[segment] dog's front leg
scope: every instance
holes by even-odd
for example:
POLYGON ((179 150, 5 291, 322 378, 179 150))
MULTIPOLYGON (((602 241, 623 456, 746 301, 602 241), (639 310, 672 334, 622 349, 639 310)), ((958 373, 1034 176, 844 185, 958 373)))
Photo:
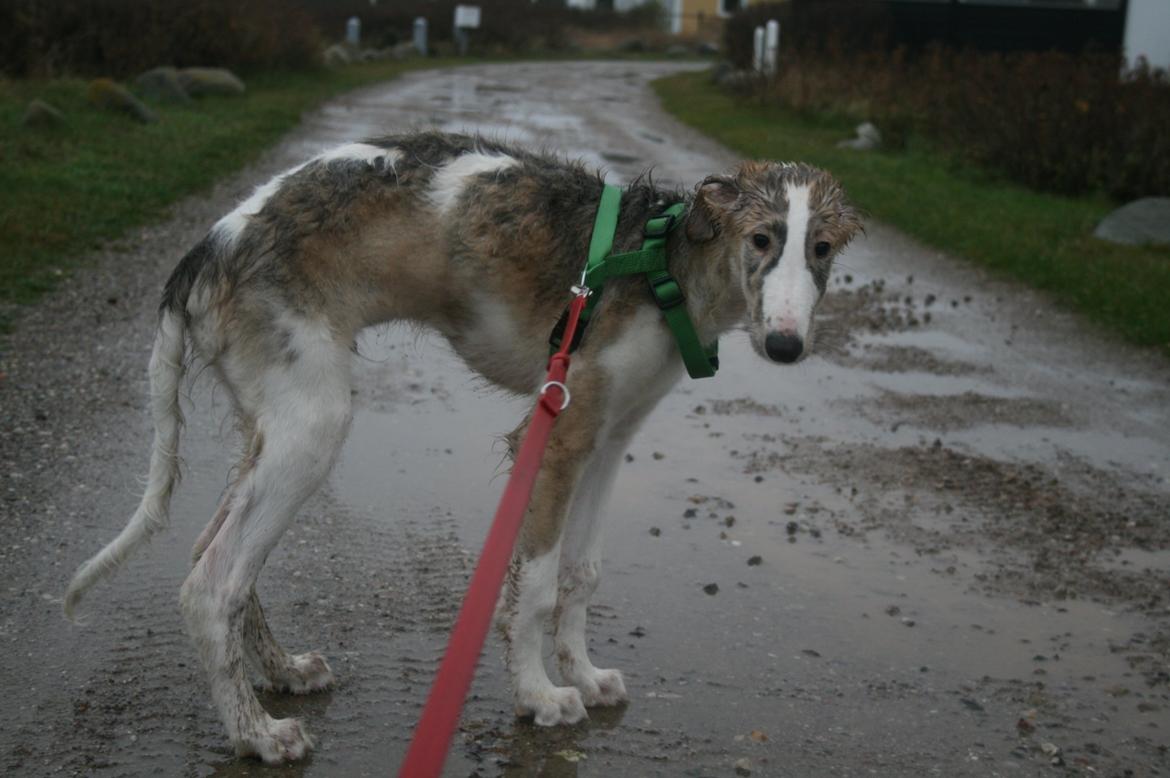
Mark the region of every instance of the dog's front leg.
POLYGON ((555 644, 557 663, 563 679, 580 691, 586 707, 618 705, 629 700, 620 670, 596 668, 589 659, 586 638, 587 613, 590 600, 599 582, 601 550, 601 513, 607 501, 622 458, 634 430, 634 424, 625 424, 598 449, 590 461, 576 491, 562 543, 559 567, 559 582, 555 622, 555 644))
POLYGON ((581 693, 575 686, 556 687, 549 678, 543 662, 543 637, 557 600, 561 538, 572 497, 592 455, 600 432, 603 382, 583 364, 570 379, 573 402, 560 417, 550 439, 508 575, 499 613, 499 626, 506 644, 506 659, 513 687, 517 716, 533 716, 537 725, 573 724, 587 717, 581 693))

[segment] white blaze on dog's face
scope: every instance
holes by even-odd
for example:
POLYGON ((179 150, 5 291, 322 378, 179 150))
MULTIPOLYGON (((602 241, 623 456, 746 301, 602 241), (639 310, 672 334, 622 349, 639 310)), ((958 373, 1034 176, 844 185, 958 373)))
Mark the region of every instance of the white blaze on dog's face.
POLYGON ((717 238, 737 266, 745 299, 752 345, 760 355, 779 363, 794 363, 811 352, 815 333, 813 318, 816 306, 824 295, 833 259, 861 228, 859 216, 846 200, 840 187, 829 174, 806 165, 746 162, 731 176, 710 177, 698 187, 694 210, 706 217, 688 221, 688 238, 700 241, 717 238), (708 234, 692 225, 708 225, 708 234))

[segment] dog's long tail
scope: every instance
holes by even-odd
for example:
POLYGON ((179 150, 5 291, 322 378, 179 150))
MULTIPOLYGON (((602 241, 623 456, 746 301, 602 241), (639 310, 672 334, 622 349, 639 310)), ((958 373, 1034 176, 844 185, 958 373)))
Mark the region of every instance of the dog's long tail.
POLYGON ((65 594, 63 607, 66 617, 72 619, 77 605, 88 590, 99 581, 117 571, 131 555, 153 534, 167 525, 171 495, 179 479, 178 445, 183 419, 179 403, 180 385, 185 371, 183 364, 186 329, 182 314, 172 308, 163 307, 149 365, 152 416, 155 430, 148 480, 139 506, 119 535, 77 570, 65 594))

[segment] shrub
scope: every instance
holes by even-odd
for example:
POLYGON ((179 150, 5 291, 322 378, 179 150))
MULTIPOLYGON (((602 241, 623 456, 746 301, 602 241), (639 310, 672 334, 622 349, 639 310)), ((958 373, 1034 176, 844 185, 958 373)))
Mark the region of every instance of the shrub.
POLYGON ((301 6, 281 0, 152 0, 146 3, 123 0, 0 0, 0 70, 15 76, 53 76, 62 74, 128 76, 158 65, 191 66, 212 65, 244 70, 272 67, 302 67, 317 64, 321 44, 316 26, 301 6))
POLYGON ((1120 57, 1104 55, 1072 55, 1052 52, 1005 55, 961 53, 936 62, 923 87, 931 96, 933 110, 926 111, 921 124, 930 135, 971 161, 996 169, 1033 188, 1073 194, 1099 189, 1119 198, 1170 193, 1170 84, 1165 73, 1156 73, 1144 66, 1123 72, 1120 57))
POLYGON ((1067 194, 1101 191, 1119 199, 1170 193, 1170 81, 1166 73, 1141 66, 1125 70, 1119 57, 1100 53, 1073 55, 1059 52, 1002 54, 932 48, 912 58, 902 50, 849 51, 831 44, 817 58, 782 49, 780 73, 769 82, 756 82, 757 96, 803 112, 840 115, 877 122, 889 147, 899 148, 911 134, 920 134, 958 158, 998 172, 1032 188, 1067 194))

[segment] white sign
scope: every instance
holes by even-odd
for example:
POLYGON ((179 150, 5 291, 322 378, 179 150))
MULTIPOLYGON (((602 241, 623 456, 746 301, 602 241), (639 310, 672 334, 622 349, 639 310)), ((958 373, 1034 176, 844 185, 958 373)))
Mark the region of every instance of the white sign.
POLYGON ((455 9, 454 24, 456 28, 461 28, 478 29, 480 25, 481 15, 481 10, 480 6, 463 5, 456 5, 455 9))

